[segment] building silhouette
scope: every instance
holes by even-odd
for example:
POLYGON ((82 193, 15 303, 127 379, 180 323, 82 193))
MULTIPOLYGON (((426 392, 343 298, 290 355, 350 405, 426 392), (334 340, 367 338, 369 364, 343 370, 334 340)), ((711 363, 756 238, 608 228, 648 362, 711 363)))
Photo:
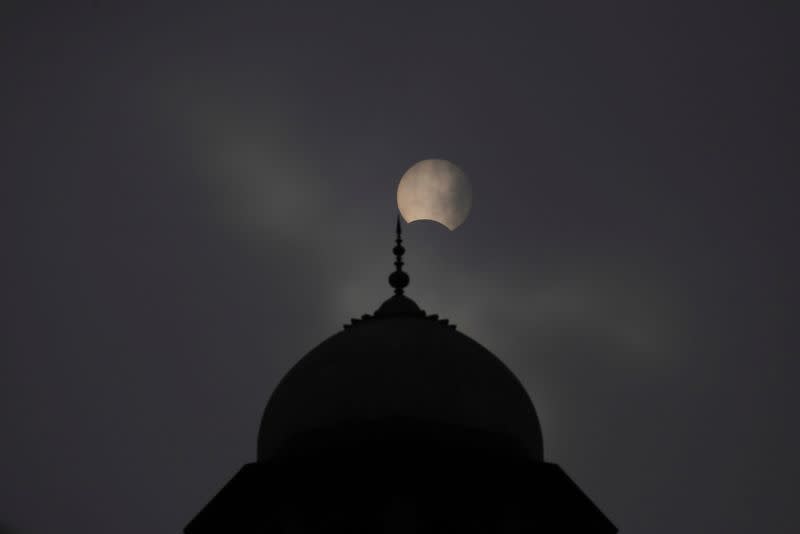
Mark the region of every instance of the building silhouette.
POLYGON ((394 271, 388 279, 395 292, 374 314, 355 319, 303 357, 278 384, 265 409, 259 432, 257 461, 244 466, 185 528, 187 534, 226 533, 499 533, 615 533, 617 529, 556 464, 544 462, 541 429, 534 406, 519 380, 498 358, 443 319, 426 313, 403 293, 410 279, 402 269, 404 252, 398 219, 394 271))

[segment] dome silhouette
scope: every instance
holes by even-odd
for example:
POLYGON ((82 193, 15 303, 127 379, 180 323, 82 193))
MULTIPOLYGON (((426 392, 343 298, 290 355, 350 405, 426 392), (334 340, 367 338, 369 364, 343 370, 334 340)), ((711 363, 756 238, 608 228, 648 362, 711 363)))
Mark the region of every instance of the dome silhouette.
POLYGON ((618 530, 558 465, 543 461, 542 431, 532 401, 515 375, 491 352, 436 315, 428 315, 403 293, 410 277, 402 270, 404 254, 398 217, 394 271, 388 279, 395 292, 374 314, 355 319, 301 358, 276 387, 265 408, 259 430, 256 461, 244 465, 183 530, 188 534, 271 532, 277 534, 343 534, 385 532, 440 532, 520 534, 527 532, 588 533, 611 534, 618 530))
MULTIPOLYGON (((435 428, 481 433, 533 460, 542 460, 542 435, 534 407, 526 391, 514 374, 491 352, 435 315, 426 315, 406 296, 396 295, 387 301, 375 315, 356 320, 312 350, 293 367, 276 388, 265 409, 259 434, 258 461, 265 461, 303 449, 332 446, 328 436, 342 446, 341 441, 359 432, 339 432, 341 428, 376 427, 389 420, 405 421, 406 437, 411 426, 425 427, 428 439, 435 428), (303 443, 303 435, 314 437, 303 443)), ((437 439, 444 439, 443 433, 437 433, 437 439)))

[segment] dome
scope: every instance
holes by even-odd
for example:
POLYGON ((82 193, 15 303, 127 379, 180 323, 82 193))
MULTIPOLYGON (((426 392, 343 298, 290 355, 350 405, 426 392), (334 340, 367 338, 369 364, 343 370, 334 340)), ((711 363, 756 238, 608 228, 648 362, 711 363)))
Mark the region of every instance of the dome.
POLYGON ((529 531, 614 533, 617 529, 558 466, 543 461, 541 429, 533 404, 516 376, 491 352, 436 315, 428 315, 403 293, 410 279, 402 269, 404 251, 398 217, 394 272, 388 278, 395 293, 373 314, 356 319, 305 355, 278 384, 264 411, 259 432, 257 461, 245 465, 184 529, 187 534, 209 534, 223 532, 373 532, 384 531, 455 532, 529 531))
POLYGON ((313 349, 294 366, 277 386, 264 412, 259 433, 258 458, 262 462, 281 457, 306 438, 304 443, 324 443, 318 437, 325 435, 353 436, 359 432, 351 429, 378 428, 385 422, 394 421, 384 428, 426 428, 424 434, 430 437, 445 428, 503 439, 531 459, 542 461, 542 435, 534 407, 526 391, 514 374, 491 352, 436 315, 427 315, 405 296, 398 294, 386 301, 374 315, 357 319, 313 349))

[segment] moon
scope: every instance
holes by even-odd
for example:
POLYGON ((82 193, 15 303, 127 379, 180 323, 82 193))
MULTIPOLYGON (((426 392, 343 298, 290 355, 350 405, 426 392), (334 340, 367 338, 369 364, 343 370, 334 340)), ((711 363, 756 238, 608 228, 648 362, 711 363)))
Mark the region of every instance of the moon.
POLYGON ((427 159, 418 162, 408 169, 402 177, 397 190, 397 202, 399 210, 404 220, 409 223, 419 220, 430 220, 438 222, 453 231, 465 221, 471 209, 472 199, 471 184, 463 171, 451 162, 443 159, 427 159))

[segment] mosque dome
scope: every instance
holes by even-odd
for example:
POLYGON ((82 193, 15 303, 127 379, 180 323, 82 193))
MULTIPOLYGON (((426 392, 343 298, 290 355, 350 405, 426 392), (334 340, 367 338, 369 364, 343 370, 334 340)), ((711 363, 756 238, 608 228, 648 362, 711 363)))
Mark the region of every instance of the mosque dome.
POLYGON ((373 314, 356 319, 312 350, 295 365, 277 386, 264 412, 259 433, 258 458, 261 463, 304 449, 339 447, 380 433, 386 440, 404 439, 415 433, 423 439, 474 444, 484 442, 536 461, 542 461, 542 435, 535 409, 526 391, 515 375, 493 354, 447 321, 425 313, 402 292, 409 278, 401 269, 403 249, 398 234, 396 271, 389 278, 396 293, 373 314), (393 436, 381 434, 385 429, 392 429, 393 436), (458 439, 465 433, 470 433, 470 439, 458 439))
POLYGON ((519 380, 496 356, 438 316, 427 314, 403 293, 410 279, 402 269, 403 249, 398 219, 395 270, 388 279, 395 292, 374 314, 355 319, 304 356, 278 384, 264 411, 259 432, 257 461, 245 464, 185 528, 186 534, 216 534, 222 532, 331 533, 376 532, 571 532, 614 533, 616 528, 558 465, 543 461, 541 429, 533 404, 519 380))

